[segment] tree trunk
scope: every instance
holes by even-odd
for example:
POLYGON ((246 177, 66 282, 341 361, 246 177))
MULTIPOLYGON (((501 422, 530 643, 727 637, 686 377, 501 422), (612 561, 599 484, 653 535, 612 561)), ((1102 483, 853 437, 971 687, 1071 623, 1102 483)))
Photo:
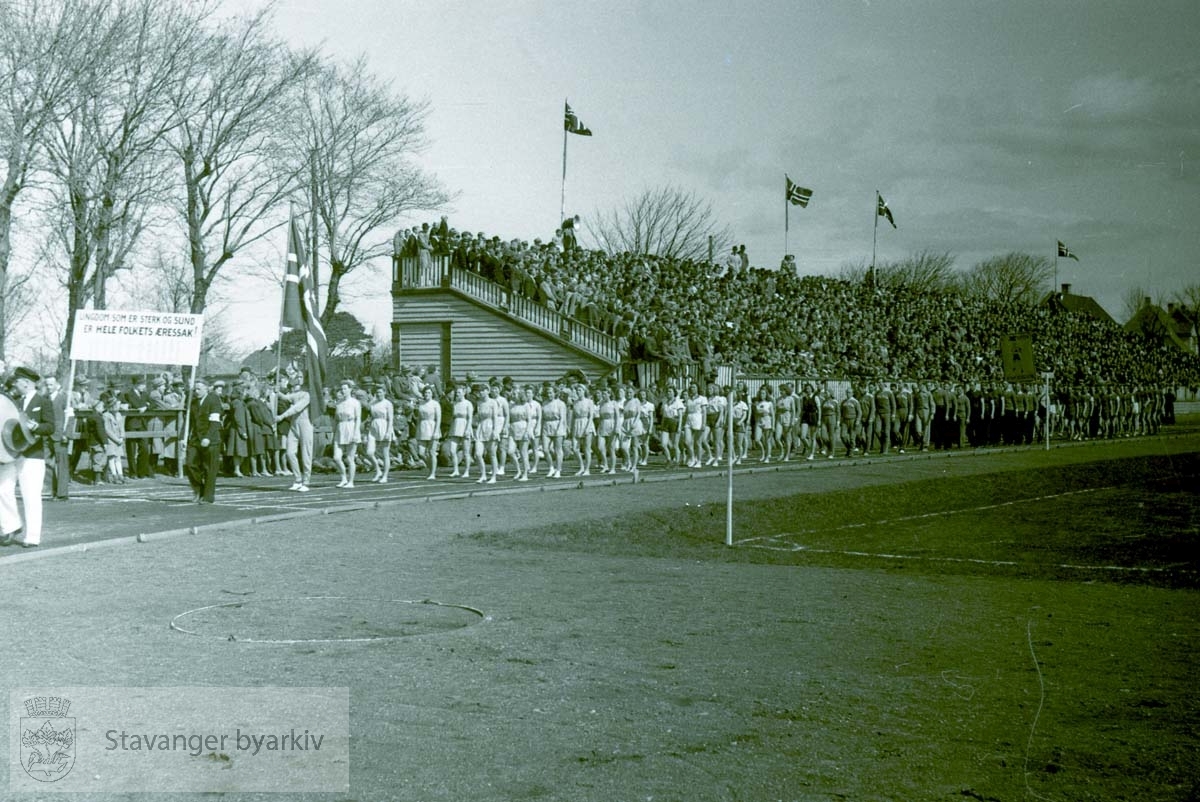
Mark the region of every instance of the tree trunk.
POLYGON ((4 202, 0 207, 0 360, 5 360, 7 353, 6 331, 8 315, 7 300, 8 272, 11 255, 11 233, 12 217, 11 206, 4 202))
POLYGON ((193 286, 190 310, 191 314, 201 314, 206 306, 209 283, 206 274, 206 253, 202 230, 202 221, 201 198, 197 188, 198 179, 193 161, 194 150, 189 146, 182 155, 186 189, 186 218, 188 234, 189 259, 193 274, 193 286))
POLYGON ((340 282, 344 274, 344 265, 339 259, 331 262, 331 268, 327 288, 326 304, 321 314, 321 321, 324 326, 328 326, 334 315, 340 302, 340 282))

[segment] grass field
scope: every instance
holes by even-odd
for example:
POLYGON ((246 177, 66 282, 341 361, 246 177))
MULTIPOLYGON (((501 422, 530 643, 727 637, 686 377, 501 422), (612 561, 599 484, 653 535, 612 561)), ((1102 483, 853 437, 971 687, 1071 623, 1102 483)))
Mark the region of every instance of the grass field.
MULTIPOLYGON (((351 690, 351 792, 310 797, 321 802, 560 800, 564 802, 779 800, 1194 800, 1200 797, 1200 609, 1195 542, 1200 532, 1200 459, 1195 436, 1158 441, 765 472, 737 476, 736 546, 724 547, 724 482, 721 477, 468 498, 273 523, 6 565, 3 580, 19 588, 0 624, 0 680, 8 689, 28 684, 32 666, 42 686, 186 684, 348 686, 351 690), (386 600, 429 600, 476 609, 483 615, 461 627, 422 615, 423 606, 386 600), (310 640, 365 634, 391 637, 371 643, 310 640)), ((172 800, 275 800, 275 795, 170 795, 172 800)))
POLYGON ((737 503, 735 550, 724 549, 725 510, 719 503, 493 535, 481 534, 481 539, 543 548, 567 548, 610 553, 664 555, 788 565, 814 565, 918 571, 923 574, 954 573, 1088 581, 1125 582, 1194 589, 1200 581, 1196 556, 1200 535, 1200 455, 1136 458, 1044 469, 947 478, 737 503))
MULTIPOLYGON (((881 577, 844 615, 869 617, 883 605, 889 625, 868 627, 867 643, 842 642, 843 664, 828 663, 817 699, 787 694, 753 701, 753 728, 736 739, 795 762, 794 790, 774 789, 780 798, 979 799, 1195 800, 1200 792, 1200 703, 1196 698, 1200 563, 1200 454, 1185 454, 937 479, 743 502, 734 507, 739 535, 732 550, 720 545, 726 521, 720 504, 699 505, 512 532, 476 534, 475 539, 515 550, 542 549, 785 566, 795 571, 827 567, 881 577), (812 745, 801 733, 814 731, 857 766, 853 793, 827 776, 811 775, 812 745), (928 595, 889 591, 895 582, 882 577, 912 577, 928 595), (841 709, 823 703, 840 697, 841 709)), ((822 616, 801 603, 804 615, 776 620, 802 627, 821 624, 822 616)), ((805 647, 797 642, 796 665, 805 665, 805 647)))

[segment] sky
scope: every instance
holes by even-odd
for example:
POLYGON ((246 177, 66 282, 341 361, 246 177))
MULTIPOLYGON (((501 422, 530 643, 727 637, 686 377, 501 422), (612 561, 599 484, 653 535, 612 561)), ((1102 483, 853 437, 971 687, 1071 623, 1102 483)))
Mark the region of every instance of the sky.
MULTIPOLYGON (((1058 278, 1123 320, 1123 294, 1135 285, 1162 299, 1200 278, 1200 2, 1186 1, 878 0, 723 2, 539 2, 460 0, 278 0, 275 26, 282 38, 350 60, 360 55, 400 92, 429 101, 428 146, 417 160, 458 196, 447 213, 452 226, 512 238, 550 238, 558 222, 563 164, 562 107, 566 98, 594 137, 569 137, 565 209, 587 221, 646 189, 671 184, 703 196, 758 266, 777 266, 784 252, 784 173, 814 192, 808 208, 791 207, 787 245, 804 273, 837 275, 846 264, 871 262, 876 190, 884 196, 897 222, 877 229, 877 260, 897 260, 921 250, 952 253, 958 270, 1011 250, 1054 257, 1056 240, 1064 241, 1080 261, 1060 260, 1058 278)), ((278 302, 269 292, 233 292, 229 312, 234 338, 248 350, 272 342, 278 302)), ((384 340, 390 339, 389 268, 382 264, 376 273, 359 277, 349 308, 384 340)), ((431 212, 406 223, 437 219, 431 212)))

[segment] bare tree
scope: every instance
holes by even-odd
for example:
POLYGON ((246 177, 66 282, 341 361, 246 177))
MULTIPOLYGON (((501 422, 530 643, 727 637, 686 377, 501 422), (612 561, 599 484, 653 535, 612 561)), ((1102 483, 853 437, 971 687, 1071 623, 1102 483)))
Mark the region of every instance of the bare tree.
POLYGON ((22 327, 24 323, 35 311, 40 291, 33 280, 36 267, 22 270, 14 269, 7 273, 4 291, 7 303, 5 315, 3 319, 3 331, 0 335, 6 340, 14 336, 22 327))
POLYGON ((1162 292, 1153 294, 1144 287, 1140 286, 1128 287, 1121 295, 1121 309, 1124 319, 1127 323, 1140 311, 1142 306, 1150 304, 1166 308, 1166 295, 1162 292))
POLYGON ((72 54, 74 103, 47 140, 50 169, 55 179, 48 221, 57 225, 57 237, 68 258, 66 276, 68 311, 63 341, 64 347, 71 341, 75 312, 91 300, 97 309, 106 307, 106 284, 116 270, 131 268, 135 249, 153 211, 164 201, 168 187, 162 138, 177 124, 170 110, 168 90, 181 74, 195 70, 194 45, 206 8, 178 0, 97 0, 89 3, 90 27, 80 52, 72 54))
POLYGON ((1175 293, 1175 302, 1182 305, 1194 316, 1200 311, 1200 283, 1193 283, 1182 288, 1175 293))
POLYGON ((0 358, 4 358, 8 336, 12 331, 8 305, 18 300, 9 286, 14 208, 32 175, 39 167, 44 133, 64 112, 73 78, 72 68, 82 33, 92 23, 76 2, 42 2, 38 0, 0 0, 0 169, 4 170, 0 184, 0 358))
POLYGON ((310 196, 329 268, 326 300, 320 317, 328 325, 337 311, 344 291, 342 281, 365 263, 391 252, 390 231, 398 217, 413 211, 440 209, 451 199, 436 178, 424 172, 412 159, 425 148, 425 125, 429 104, 409 99, 372 75, 361 60, 347 66, 327 64, 309 78, 304 90, 304 114, 296 146, 306 157, 310 196))
MULTIPOLYGON (((900 260, 876 263, 874 281, 877 288, 890 289, 906 289, 921 292, 947 291, 956 287, 953 255, 948 252, 934 252, 926 250, 911 255, 900 260)), ((860 262, 844 265, 839 276, 852 283, 865 283, 870 280, 871 268, 866 262, 860 262)))
POLYGON ((1035 304, 1048 290, 1053 269, 1050 259, 1019 252, 1011 252, 978 263, 961 277, 960 283, 966 294, 1006 303, 1035 304))
POLYGON ((192 298, 193 276, 191 267, 184 255, 173 249, 168 250, 159 244, 142 269, 126 274, 119 283, 133 306, 165 312, 186 313, 190 311, 192 298))
POLYGON ((193 285, 191 313, 203 312, 208 302, 208 294, 219 273, 239 251, 269 235, 284 222, 269 216, 299 186, 296 170, 288 165, 282 150, 283 132, 293 121, 294 95, 313 63, 310 55, 291 53, 269 33, 270 12, 262 11, 251 16, 227 21, 198 37, 194 66, 168 88, 174 125, 167 134, 184 189, 176 205, 185 227, 193 285))
POLYGON ((696 194, 675 186, 664 186, 646 190, 623 205, 605 213, 597 211, 587 228, 601 249, 611 254, 628 253, 649 254, 667 258, 706 261, 709 251, 709 236, 713 237, 713 254, 719 255, 728 250, 733 238, 731 230, 718 222, 711 204, 696 194))

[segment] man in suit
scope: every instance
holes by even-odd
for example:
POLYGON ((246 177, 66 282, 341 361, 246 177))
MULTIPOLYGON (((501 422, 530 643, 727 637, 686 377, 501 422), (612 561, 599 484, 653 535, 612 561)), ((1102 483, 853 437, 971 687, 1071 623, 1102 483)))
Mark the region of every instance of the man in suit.
POLYGON ((24 367, 19 367, 13 371, 12 380, 14 401, 20 415, 20 424, 14 431, 15 458, 10 462, 0 464, 0 532, 3 536, 0 545, 17 545, 27 548, 40 546, 42 527, 42 489, 45 477, 47 450, 45 441, 55 430, 52 402, 37 391, 38 373, 24 367), (17 505, 16 491, 20 487, 24 511, 23 522, 24 532, 22 538, 22 514, 17 505))
POLYGON ((54 430, 50 438, 50 451, 53 458, 53 469, 51 479, 52 495, 55 500, 67 500, 69 496, 70 462, 70 443, 66 427, 67 394, 54 376, 46 376, 43 380, 43 393, 51 401, 54 423, 54 430))
POLYGON ((196 378, 194 382, 194 395, 190 412, 190 429, 188 438, 185 471, 193 492, 193 501, 213 503, 215 499, 215 483, 221 460, 223 408, 220 398, 209 390, 210 384, 205 378, 196 378))

